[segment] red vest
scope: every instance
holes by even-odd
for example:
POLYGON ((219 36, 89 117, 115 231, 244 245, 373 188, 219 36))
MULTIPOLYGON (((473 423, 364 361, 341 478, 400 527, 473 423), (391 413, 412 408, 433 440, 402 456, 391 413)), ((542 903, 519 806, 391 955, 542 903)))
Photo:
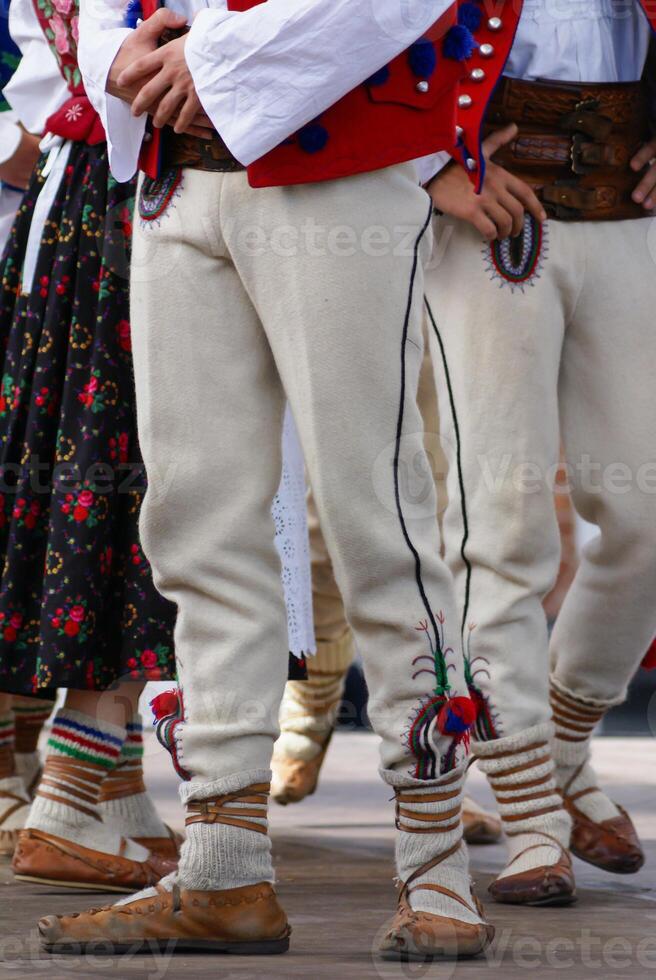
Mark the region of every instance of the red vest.
MULTIPOLYGON (((514 41, 524 0, 456 0, 422 39, 291 137, 248 167, 249 183, 254 187, 307 183, 344 177, 397 164, 441 150, 447 150, 462 161, 479 190, 484 174, 481 140, 482 123, 495 86, 502 75, 514 41)), ((147 144, 140 164, 153 177, 158 171, 159 133, 147 144)), ((245 11, 267 0, 228 0, 229 10, 245 11)), ((656 0, 639 0, 655 31, 656 27, 656 0)), ((144 17, 150 16, 159 5, 159 0, 143 0, 144 17)))

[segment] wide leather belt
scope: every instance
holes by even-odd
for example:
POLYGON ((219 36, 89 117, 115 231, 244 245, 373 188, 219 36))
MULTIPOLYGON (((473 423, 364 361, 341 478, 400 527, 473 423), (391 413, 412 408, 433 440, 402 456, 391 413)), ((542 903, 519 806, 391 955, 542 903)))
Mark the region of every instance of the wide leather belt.
POLYGON ((530 185, 543 203, 550 217, 562 220, 622 220, 650 216, 631 196, 641 176, 630 168, 630 159, 651 136, 648 98, 644 83, 588 84, 533 82, 504 78, 498 86, 487 113, 485 134, 513 122, 519 126, 519 136, 495 155, 493 160, 530 185))
POLYGON ((234 172, 246 170, 244 166, 232 155, 217 133, 214 137, 206 139, 184 134, 177 134, 168 126, 164 131, 162 142, 162 164, 165 169, 178 167, 217 172, 234 172))

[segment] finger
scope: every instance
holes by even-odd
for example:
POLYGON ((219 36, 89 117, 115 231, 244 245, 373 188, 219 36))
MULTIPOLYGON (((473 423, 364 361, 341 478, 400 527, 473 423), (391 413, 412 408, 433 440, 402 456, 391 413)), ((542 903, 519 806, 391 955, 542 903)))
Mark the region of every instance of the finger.
POLYGON ((517 136, 519 131, 517 125, 513 123, 501 129, 490 134, 483 142, 483 149, 486 159, 490 157, 503 146, 512 141, 517 136))
POLYGON ((495 225, 497 232, 496 238, 502 239, 510 237, 512 233, 513 224, 512 215, 500 204, 496 202, 489 202, 484 205, 484 209, 487 216, 495 225))
POLYGON ((543 206, 530 186, 520 179, 509 174, 506 187, 511 194, 520 201, 526 211, 534 217, 538 222, 542 222, 546 221, 548 216, 543 206))
POLYGON ((195 126, 213 131, 214 131, 214 126, 208 115, 202 110, 196 114, 193 121, 195 126))
POLYGON ((487 241, 492 241, 496 239, 498 235, 497 227, 491 219, 487 216, 483 210, 477 210, 476 214, 470 220, 480 233, 487 241))
POLYGON ((120 73, 117 79, 117 84, 123 88, 128 88, 141 81, 147 76, 157 74, 161 69, 163 65, 162 55, 160 50, 156 50, 138 59, 131 64, 120 73))
MULTIPOLYGON (((204 140, 210 140, 214 135, 214 130, 210 130, 205 128, 199 127, 192 124, 187 129, 180 131, 204 140)), ((175 132, 178 132, 177 128, 175 132)))
POLYGON ((524 231, 525 210, 524 206, 518 199, 508 192, 504 192, 498 197, 499 202, 506 211, 511 215, 512 221, 512 229, 511 233, 513 237, 520 235, 524 231))
POLYGON ((199 103, 197 96, 193 93, 187 97, 181 109, 177 121, 175 122, 174 129, 176 133, 180 133, 187 129, 193 122, 198 113, 199 103))
POLYGON ((178 115, 184 95, 179 89, 172 88, 163 96, 154 114, 153 121, 154 128, 162 128, 169 123, 172 123, 174 118, 178 115))
POLYGON ((637 186, 632 195, 634 201, 638 203, 646 202, 647 199, 656 186, 656 165, 653 165, 648 171, 637 186))
POLYGON ((168 91, 170 87, 170 83, 163 73, 159 73, 158 75, 141 88, 132 105, 132 115, 139 116, 149 111, 153 106, 158 105, 160 101, 168 91))
POLYGON ((656 139, 644 145, 635 155, 631 161, 631 166, 635 171, 639 171, 649 164, 656 156, 656 139))
POLYGON ((165 29, 178 29, 186 26, 187 21, 185 17, 166 8, 161 8, 136 28, 142 36, 150 37, 154 39, 158 39, 165 29))

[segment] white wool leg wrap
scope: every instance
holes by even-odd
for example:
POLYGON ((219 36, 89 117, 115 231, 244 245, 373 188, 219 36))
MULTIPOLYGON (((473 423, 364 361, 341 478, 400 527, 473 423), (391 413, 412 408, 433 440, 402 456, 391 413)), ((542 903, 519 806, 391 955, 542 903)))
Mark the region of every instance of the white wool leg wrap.
POLYGON ((107 775, 101 791, 100 811, 104 821, 115 829, 125 838, 151 838, 168 837, 169 833, 143 783, 143 725, 141 716, 137 714, 127 726, 127 733, 116 768, 107 775))
POLYGON ((30 802, 22 777, 16 775, 0 779, 0 831, 11 831, 23 829, 29 812, 30 802), (25 800, 24 806, 16 808, 19 799, 25 800))
MULTIPOLYGON (((222 890, 274 880, 270 838, 267 834, 228 824, 199 822, 186 825, 186 841, 182 846, 178 872, 179 883, 182 888, 192 890, 222 890)), ((256 784, 245 784, 242 774, 226 777, 206 785, 191 783, 181 785, 181 796, 193 813, 193 802, 207 801, 209 805, 228 809, 230 817, 236 817, 235 811, 246 810, 243 820, 248 823, 266 829, 268 791, 256 792, 252 787, 257 784, 268 785, 271 773, 262 770, 262 778, 256 773, 256 784), (223 797, 239 793, 246 798, 257 798, 257 802, 248 803, 235 799, 222 803, 216 803, 223 797)))
POLYGON ((580 811, 593 821, 598 823, 620 816, 620 810, 597 785, 597 777, 589 761, 591 739, 598 724, 612 703, 591 701, 578 698, 552 679, 550 696, 555 728, 553 740, 553 754, 556 766, 556 780, 559 787, 580 811))
MULTIPOLYGON (((118 854, 121 847, 122 834, 115 828, 103 823, 98 802, 101 790, 101 776, 114 768, 118 760, 125 737, 125 729, 106 723, 72 710, 62 709, 57 713, 52 726, 44 775, 48 783, 41 782, 29 813, 26 826, 107 854, 118 854), (50 771, 48 763, 51 759, 56 766, 58 760, 76 768, 69 773, 53 767, 50 771)), ((130 841, 124 853, 126 857, 136 860, 146 860, 148 853, 146 849, 130 841)))
POLYGON ((560 844, 563 849, 568 849, 571 831, 571 820, 565 809, 554 778, 554 765, 549 744, 553 728, 549 722, 505 738, 474 744, 473 749, 480 768, 487 776, 496 798, 500 815, 508 841, 509 863, 499 877, 503 877, 554 864, 561 858, 560 844))
POLYGON ((416 887, 423 884, 435 884, 447 889, 462 897, 469 907, 473 904, 467 850, 462 837, 461 811, 465 771, 465 767, 437 780, 426 782, 414 779, 399 773, 387 771, 382 774, 385 781, 393 785, 397 793, 397 820, 396 863, 399 880, 406 883, 418 869, 449 851, 454 851, 447 858, 412 882, 410 886, 410 904, 413 910, 435 914, 471 923, 478 923, 482 920, 476 911, 470 911, 457 901, 439 892, 416 887), (429 827, 433 832, 426 832, 429 827))
POLYGON ((342 698, 347 674, 355 654, 352 632, 348 630, 336 641, 318 641, 317 655, 307 660, 308 679, 304 681, 288 681, 280 711, 281 734, 275 745, 273 757, 309 761, 319 755, 334 727, 342 698))

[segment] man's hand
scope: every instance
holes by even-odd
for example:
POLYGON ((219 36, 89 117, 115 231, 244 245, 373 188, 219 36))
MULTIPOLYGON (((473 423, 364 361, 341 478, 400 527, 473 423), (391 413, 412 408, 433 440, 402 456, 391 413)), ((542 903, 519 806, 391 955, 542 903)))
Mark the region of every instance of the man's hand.
POLYGON ((643 205, 646 211, 650 211, 656 208, 656 138, 644 145, 633 158, 630 166, 637 172, 641 171, 644 167, 648 167, 647 171, 637 186, 632 196, 635 202, 643 205))
POLYGON ((469 222, 489 241, 519 235, 523 229, 526 210, 541 223, 548 218, 545 210, 533 191, 527 184, 490 160, 494 153, 517 136, 518 128, 514 124, 489 135, 482 145, 486 161, 486 174, 482 193, 478 196, 464 170, 457 164, 448 165, 428 186, 428 191, 436 208, 444 213, 469 222))
POLYGON ((13 156, 0 165, 0 180, 18 189, 25 190, 28 186, 31 177, 40 154, 39 148, 40 138, 23 131, 20 142, 13 156))
POLYGON ((186 18, 163 7, 133 31, 123 43, 110 69, 106 87, 106 91, 131 105, 148 78, 140 77, 138 83, 131 85, 123 85, 119 83, 119 77, 129 66, 157 50, 160 37, 166 29, 178 30, 186 26, 186 18))
POLYGON ((118 79, 118 85, 129 90, 139 85, 140 90, 132 104, 132 112, 136 117, 148 112, 152 112, 154 127, 161 128, 169 123, 178 134, 189 130, 203 110, 185 59, 185 49, 186 37, 181 37, 140 58, 122 71, 118 79))

